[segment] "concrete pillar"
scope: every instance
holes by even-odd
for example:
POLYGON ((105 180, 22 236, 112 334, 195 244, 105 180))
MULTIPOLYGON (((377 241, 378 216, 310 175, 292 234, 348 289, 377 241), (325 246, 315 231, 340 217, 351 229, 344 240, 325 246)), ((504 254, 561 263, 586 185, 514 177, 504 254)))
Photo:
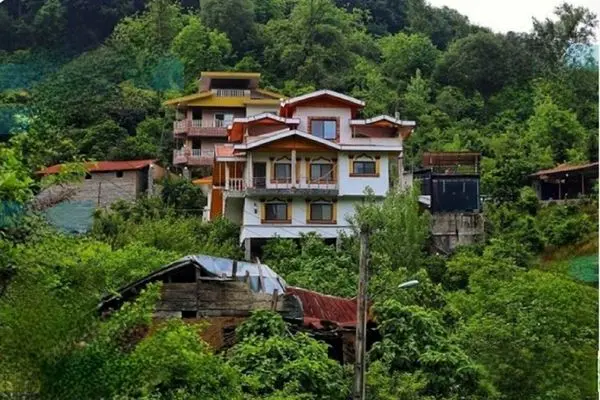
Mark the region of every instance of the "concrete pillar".
POLYGON ((403 151, 400 151, 400 152, 397 159, 398 179, 398 186, 400 190, 403 190, 405 186, 404 183, 404 162, 403 151))
POLYGON ((292 187, 295 187, 296 185, 296 151, 294 148, 291 152, 291 177, 292 187))
POLYGON ((154 172, 155 168, 154 164, 150 164, 148 169, 147 186, 147 195, 151 197, 154 193, 154 172))
POLYGON ((251 261, 251 240, 250 238, 246 238, 245 240, 244 238, 244 257, 246 261, 251 261))
POLYGON ((246 169, 245 173, 246 177, 246 186, 249 187, 254 187, 253 182, 253 159, 252 152, 248 152, 246 158, 247 156, 246 165, 246 169))
POLYGON ((229 190, 229 186, 230 174, 229 166, 227 162, 225 162, 225 189, 228 190, 229 190))

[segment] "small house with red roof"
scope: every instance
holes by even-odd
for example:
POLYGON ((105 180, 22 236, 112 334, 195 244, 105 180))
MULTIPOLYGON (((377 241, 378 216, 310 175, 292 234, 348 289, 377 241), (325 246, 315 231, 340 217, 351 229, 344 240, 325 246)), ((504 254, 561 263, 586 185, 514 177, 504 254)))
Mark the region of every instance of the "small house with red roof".
MULTIPOLYGON (((95 209, 101 207, 107 207, 118 200, 133 201, 141 196, 155 191, 155 180, 163 177, 165 173, 164 169, 155 163, 154 159, 145 160, 99 161, 85 163, 85 175, 81 182, 69 184, 59 184, 48 187, 36 196, 36 203, 39 209, 44 210, 50 223, 61 230, 69 232, 85 232, 90 229, 93 221, 92 215, 95 209)), ((69 167, 62 164, 58 164, 39 170, 38 175, 45 176, 59 173, 69 167)))

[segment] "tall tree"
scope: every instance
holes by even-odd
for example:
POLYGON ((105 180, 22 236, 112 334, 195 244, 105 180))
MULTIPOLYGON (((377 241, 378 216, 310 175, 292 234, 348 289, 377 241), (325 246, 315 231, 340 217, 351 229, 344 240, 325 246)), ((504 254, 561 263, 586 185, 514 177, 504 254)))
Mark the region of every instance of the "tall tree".
POLYGON ((202 21, 208 28, 225 33, 231 42, 234 50, 239 58, 244 57, 244 53, 252 49, 255 43, 257 33, 255 23, 254 3, 250 0, 201 0, 200 5, 201 12, 200 13, 202 21))
POLYGON ((545 62, 546 68, 555 69, 561 66, 565 62, 581 62, 582 55, 579 51, 583 49, 588 55, 591 48, 580 47, 576 45, 582 45, 587 46, 591 45, 595 37, 595 29, 598 24, 597 15, 585 7, 575 6, 565 2, 555 8, 555 13, 556 19, 547 18, 543 21, 533 18, 533 34, 536 50, 545 62))

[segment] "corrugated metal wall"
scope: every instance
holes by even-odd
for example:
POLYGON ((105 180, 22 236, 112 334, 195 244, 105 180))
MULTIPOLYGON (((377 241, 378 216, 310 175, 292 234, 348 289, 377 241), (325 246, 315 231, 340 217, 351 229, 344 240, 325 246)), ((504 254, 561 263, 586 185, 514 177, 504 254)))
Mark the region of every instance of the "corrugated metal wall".
POLYGON ((470 211, 479 210, 480 206, 479 185, 479 177, 455 176, 433 176, 431 179, 431 211, 436 212, 465 211, 470 211))

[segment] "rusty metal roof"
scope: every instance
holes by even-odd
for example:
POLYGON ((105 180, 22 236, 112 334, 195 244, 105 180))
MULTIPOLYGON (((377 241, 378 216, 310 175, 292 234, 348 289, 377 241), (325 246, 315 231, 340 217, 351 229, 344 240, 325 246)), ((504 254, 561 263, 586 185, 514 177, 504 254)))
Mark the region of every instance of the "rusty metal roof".
POLYGON ((472 152, 463 151, 459 152, 427 152, 423 153, 422 160, 423 167, 434 166, 463 164, 476 165, 481 157, 481 154, 477 152, 472 152))
MULTIPOLYGON (((107 161, 85 162, 85 167, 88 172, 107 172, 123 170, 138 170, 148 166, 158 160, 153 159, 147 159, 145 160, 137 160, 115 161, 107 161)), ((61 171, 63 164, 57 164, 43 169, 38 173, 46 175, 59 173, 61 171)))
POLYGON ((331 324, 341 327, 355 327, 357 314, 357 305, 356 300, 334 296, 327 295, 301 288, 288 286, 285 293, 294 295, 298 297, 302 303, 304 314, 304 325, 311 328, 318 329, 323 329, 326 325, 331 324))
POLYGON ((595 170, 598 175, 598 170, 599 162, 592 162, 594 163, 580 164, 574 164, 564 163, 550 169, 541 170, 537 172, 530 175, 532 177, 537 177, 545 175, 560 174, 568 172, 572 172, 586 170, 595 170))

